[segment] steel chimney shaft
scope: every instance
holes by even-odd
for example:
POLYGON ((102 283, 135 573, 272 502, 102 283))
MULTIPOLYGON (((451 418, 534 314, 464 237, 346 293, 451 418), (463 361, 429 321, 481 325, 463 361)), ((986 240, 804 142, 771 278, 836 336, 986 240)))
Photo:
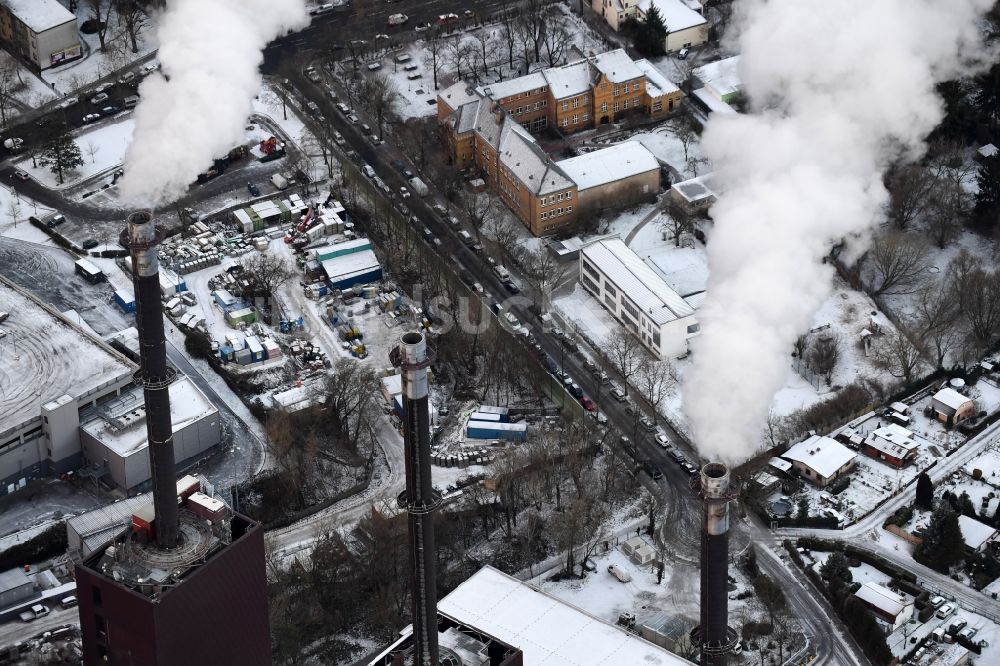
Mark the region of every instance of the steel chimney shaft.
POLYGON ((398 353, 402 377, 402 385, 404 453, 406 464, 406 488, 402 504, 409 514, 408 537, 411 566, 414 666, 439 666, 436 576, 436 553, 434 544, 433 513, 441 498, 433 491, 430 454, 430 430, 427 369, 429 364, 425 338, 420 332, 409 332, 402 335, 398 353))
POLYGON ((731 497, 730 471, 723 463, 707 463, 700 472, 700 491, 705 507, 701 544, 701 601, 699 634, 701 641, 701 665, 706 666, 726 666, 731 639, 728 627, 728 541, 729 519, 728 503, 731 497))
POLYGON ((176 373, 167 365, 163 316, 160 292, 158 259, 156 246, 164 237, 163 230, 155 227, 149 212, 136 212, 127 217, 127 226, 122 235, 122 242, 131 252, 136 309, 136 319, 140 348, 140 369, 137 377, 143 386, 155 516, 155 539, 159 547, 169 549, 177 546, 179 538, 175 461, 168 387, 176 373))

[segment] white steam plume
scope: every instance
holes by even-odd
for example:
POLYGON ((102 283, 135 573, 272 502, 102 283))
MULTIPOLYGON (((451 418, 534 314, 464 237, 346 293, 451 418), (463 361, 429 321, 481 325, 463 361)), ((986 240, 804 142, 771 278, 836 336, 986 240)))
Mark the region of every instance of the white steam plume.
POLYGON ((715 165, 724 192, 711 211, 715 224, 707 246, 710 270, 706 301, 700 310, 701 334, 692 344, 693 364, 685 376, 684 407, 700 452, 707 458, 735 462, 750 456, 757 449, 772 398, 788 376, 790 352, 798 335, 807 330, 818 307, 831 292, 832 267, 821 263, 833 243, 848 237, 855 251, 866 246, 868 232, 881 217, 887 194, 880 179, 889 161, 899 158, 917 159, 922 153, 926 136, 942 118, 942 106, 933 86, 981 65, 984 55, 976 23, 994 0, 745 0, 740 42, 742 79, 754 111, 746 115, 711 118, 703 137, 702 150, 715 165))
POLYGON ((167 10, 160 18, 158 30, 159 49, 158 58, 169 81, 157 73, 147 77, 140 89, 142 100, 136 110, 136 124, 132 142, 128 149, 122 189, 126 200, 135 205, 158 205, 177 199, 214 160, 244 141, 244 126, 260 84, 259 66, 262 61, 262 50, 271 40, 290 30, 305 27, 309 18, 302 0, 169 0, 167 10))

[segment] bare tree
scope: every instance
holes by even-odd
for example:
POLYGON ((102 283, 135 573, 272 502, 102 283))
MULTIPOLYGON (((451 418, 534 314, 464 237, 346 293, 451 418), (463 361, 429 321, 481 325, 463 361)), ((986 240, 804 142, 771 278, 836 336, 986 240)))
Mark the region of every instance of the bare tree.
POLYGON ((654 360, 650 357, 644 357, 639 366, 636 378, 636 383, 643 396, 651 406, 654 416, 654 420, 658 421, 660 414, 660 404, 674 384, 674 378, 672 369, 667 361, 654 360))
POLYGON ((449 41, 445 54, 446 62, 455 72, 458 79, 464 79, 466 73, 475 75, 476 67, 476 57, 475 46, 471 43, 459 37, 449 41))
POLYGON ((550 252, 543 246, 538 249, 527 253, 524 263, 524 272, 526 277, 539 296, 541 313, 547 312, 550 305, 553 291, 566 276, 566 265, 562 263, 550 252))
POLYGON ((483 229, 498 212, 499 201, 493 195, 490 190, 479 193, 468 191, 464 192, 461 198, 462 208, 476 231, 477 239, 481 242, 483 229))
POLYGON ((689 162, 689 154, 691 146, 697 141, 699 137, 696 126, 691 118, 684 114, 673 123, 673 130, 674 134, 681 144, 684 152, 684 160, 686 164, 689 162))
POLYGON ((386 74, 382 72, 376 72, 366 77, 363 87, 364 100, 367 108, 375 115, 379 132, 379 138, 382 139, 385 118, 393 116, 400 101, 400 96, 394 81, 386 74))
POLYGON ((136 0, 117 0, 117 10, 120 22, 124 25, 127 34, 131 43, 131 48, 133 53, 139 53, 139 49, 138 40, 143 31, 149 26, 149 19, 140 3, 136 0))
POLYGON ((937 280, 929 282, 917 292, 913 304, 915 319, 914 325, 924 353, 933 360, 937 368, 943 367, 945 359, 960 335, 960 324, 959 319, 961 312, 959 295, 953 290, 953 284, 948 280, 937 280))
POLYGON ((911 294, 920 287, 929 264, 927 247, 922 243, 900 232, 890 232, 875 239, 867 255, 871 278, 868 292, 873 296, 911 294))
POLYGON ((675 202, 668 194, 665 198, 662 214, 658 218, 657 224, 664 236, 664 240, 668 237, 674 241, 676 247, 680 247, 681 239, 684 234, 692 233, 694 229, 694 223, 693 218, 685 208, 675 202))
POLYGON ((607 351, 610 359, 623 378, 623 391, 628 395, 629 381, 642 362, 642 351, 639 340, 620 324, 609 335, 607 351))
POLYGON ((243 269, 243 276, 248 282, 248 286, 243 290, 242 297, 252 300, 258 298, 270 299, 280 286, 290 278, 292 274, 286 263, 282 258, 270 253, 260 253, 256 252, 245 256, 238 263, 243 269))
POLYGON ((527 73, 531 63, 538 62, 541 56, 541 50, 550 17, 546 0, 525 0, 521 5, 516 24, 522 41, 525 45, 525 73, 527 73))
POLYGON ((917 164, 911 164, 897 167, 891 171, 887 181, 890 196, 889 205, 889 216, 896 228, 900 230, 906 229, 923 208, 934 186, 935 180, 934 175, 924 166, 917 164))
POLYGON ((477 48, 478 63, 481 70, 481 74, 476 74, 477 80, 486 80, 490 64, 497 49, 497 43, 493 36, 495 34, 485 28, 480 28, 474 35, 477 48))
POLYGON ((523 265, 525 251, 521 241, 520 229, 522 225, 506 210, 502 206, 498 206, 487 222, 487 229, 499 248, 501 256, 505 262, 515 265, 523 265))
POLYGON ((100 151, 100 146, 91 141, 88 140, 85 145, 85 150, 91 158, 93 163, 96 161, 95 157, 96 153, 100 151))
POLYGON ((10 197, 8 201, 6 212, 8 217, 15 227, 21 215, 21 207, 17 197, 10 197))
POLYGON ((832 375, 840 356, 840 335, 826 335, 817 339, 810 348, 808 356, 808 361, 812 370, 823 377, 829 386, 832 380, 832 375))
POLYGON ((17 77, 16 70, 19 66, 16 60, 11 56, 4 53, 0 62, 0 121, 5 127, 7 124, 9 111, 16 108, 16 100, 15 93, 19 86, 16 81, 17 77))
POLYGON ((108 28, 109 21, 113 3, 109 0, 83 0, 84 7, 88 13, 89 20, 95 24, 96 29, 96 33, 98 37, 101 51, 105 51, 105 39, 108 28))
POLYGON ((425 64, 432 71, 433 75, 434 89, 438 90, 438 75, 443 64, 445 47, 447 43, 442 37, 439 28, 433 28, 427 32, 425 38, 428 54, 425 64))
POLYGON ((1000 270, 986 270, 979 261, 963 251, 949 264, 949 274, 975 351, 980 353, 990 347, 1000 334, 1000 270))
POLYGON ((513 16, 508 16, 504 21, 500 29, 500 34, 501 42, 507 55, 508 66, 512 71, 514 68, 514 62, 515 56, 520 39, 515 19, 513 16))
POLYGON ((904 383, 909 384, 915 377, 917 372, 923 364, 920 352, 913 344, 908 336, 899 328, 880 337, 875 339, 873 346, 873 357, 876 362, 893 376, 902 379, 904 383))
POLYGON ((542 44, 549 67, 554 67, 560 64, 571 43, 571 36, 568 31, 562 23, 551 22, 547 26, 542 40, 542 44))

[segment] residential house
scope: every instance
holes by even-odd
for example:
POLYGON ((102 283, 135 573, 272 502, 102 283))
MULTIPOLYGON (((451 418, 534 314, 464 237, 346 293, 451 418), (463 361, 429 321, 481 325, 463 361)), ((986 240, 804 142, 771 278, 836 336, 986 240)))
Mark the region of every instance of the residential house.
POLYGON ((975 409, 974 401, 970 398, 947 386, 934 394, 931 404, 931 408, 935 418, 949 426, 954 425, 972 416, 975 409))
POLYGON ((914 609, 914 600, 879 584, 871 582, 865 582, 855 593, 856 597, 863 602, 875 616, 889 624, 893 631, 907 622, 913 617, 914 609))
POLYGON ((672 52, 706 43, 709 36, 709 24, 700 11, 700 3, 687 3, 680 0, 591 0, 592 8, 614 31, 620 31, 625 22, 631 18, 643 23, 652 7, 656 7, 667 30, 664 47, 667 52, 672 52))
POLYGON ((865 438, 862 451, 871 457, 882 461, 897 468, 902 468, 915 460, 919 451, 919 444, 915 441, 913 433, 907 429, 896 424, 889 424, 875 430, 865 438))
POLYGON ((972 553, 979 553, 984 552, 989 545, 997 540, 998 534, 997 529, 980 521, 965 515, 958 515, 958 521, 967 550, 972 553))
POLYGON ((825 487, 852 470, 856 462, 856 454, 835 440, 824 436, 813 435, 792 447, 780 456, 791 462, 794 469, 802 476, 817 486, 825 487))

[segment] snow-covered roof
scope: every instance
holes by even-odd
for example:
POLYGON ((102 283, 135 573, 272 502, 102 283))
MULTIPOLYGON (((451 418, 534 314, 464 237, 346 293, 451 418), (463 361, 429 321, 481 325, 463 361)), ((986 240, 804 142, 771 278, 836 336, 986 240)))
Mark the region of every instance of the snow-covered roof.
POLYGON ((696 203, 711 198, 717 198, 718 192, 715 186, 715 180, 714 173, 710 173, 673 184, 671 189, 678 193, 684 200, 690 203, 696 203))
POLYGON ((0 345, 0 376, 3 387, 0 391, 0 433, 21 428, 34 419, 41 420, 40 405, 67 394, 75 400, 104 386, 130 380, 135 366, 122 355, 25 291, 0 278, 0 311, 8 312, 9 316, 0 326, 7 335, 0 345))
POLYGON ((63 24, 76 21, 76 17, 57 0, 3 0, 3 4, 22 22, 34 32, 40 33, 63 24))
POLYGON ((696 293, 684 296, 685 303, 686 301, 690 307, 696 310, 700 308, 704 303, 707 294, 704 290, 696 293))
POLYGON ((500 100, 515 95, 546 87, 548 84, 545 77, 542 72, 535 72, 523 76, 479 87, 476 91, 493 99, 500 100))
POLYGON ((7 592, 32 583, 31 579, 29 579, 23 569, 19 568, 15 568, 6 571, 0 572, 0 593, 7 592))
POLYGON ((685 660, 618 627, 602 621, 575 607, 495 569, 488 566, 479 570, 442 600, 437 607, 441 612, 522 650, 524 666, 615 666, 628 665, 661 666, 691 664, 685 660))
POLYGON ((739 70, 740 56, 737 55, 710 63, 694 69, 691 74, 706 86, 712 88, 720 97, 739 92, 743 88, 739 70))
POLYGON ((694 314, 694 309, 619 238, 609 238, 595 241, 584 246, 581 251, 582 255, 594 265, 609 280, 655 323, 659 325, 694 314))
POLYGON ((323 269, 331 281, 335 282, 359 273, 367 272, 379 267, 380 265, 374 252, 369 249, 332 258, 321 262, 323 269))
POLYGON ((627 54, 624 49, 617 49, 593 56, 590 60, 595 68, 607 77, 611 83, 620 83, 643 77, 643 72, 627 54))
POLYGON ((894 618, 898 616, 907 606, 913 603, 904 596, 876 583, 866 581, 855 594, 858 598, 894 618))
POLYGON ((543 74, 555 99, 560 99, 586 93, 591 89, 592 71, 589 64, 585 59, 561 66, 544 70, 543 74))
POLYGON ((979 148, 977 152, 984 157, 992 157, 996 155, 1000 151, 993 143, 989 143, 979 148))
POLYGON ((394 374, 382 378, 383 390, 390 395, 394 396, 402 393, 402 387, 401 374, 394 374))
POLYGON ((959 515, 958 520, 965 544, 971 549, 978 550, 987 542, 996 537, 997 533, 996 528, 992 527, 966 515, 959 515))
POLYGON ((467 83, 463 81, 458 81, 439 93, 439 98, 443 99, 448 106, 452 109, 456 109, 468 103, 476 100, 480 98, 479 94, 467 83))
POLYGON ((659 164, 655 156, 638 141, 628 141, 561 161, 556 163, 562 170, 577 186, 580 191, 601 186, 650 171, 658 171, 659 164))
POLYGON ((786 459, 803 464, 815 471, 820 477, 827 478, 832 476, 845 465, 855 458, 855 453, 835 440, 824 436, 813 435, 807 439, 793 446, 781 456, 786 459))
POLYGON ((639 0, 637 6, 644 15, 648 12, 651 5, 656 6, 669 33, 682 31, 708 22, 701 14, 693 10, 680 0, 639 0))
POLYGON ((653 98, 660 97, 665 95, 679 92, 679 88, 665 77, 649 60, 645 59, 635 61, 636 67, 642 71, 646 78, 646 91, 649 96, 653 98))
POLYGON ((967 403, 972 401, 971 399, 949 387, 945 387, 933 395, 933 400, 956 411, 967 403))
POLYGON ((913 438, 913 433, 907 429, 896 424, 889 424, 873 431, 865 441, 867 445, 880 452, 899 458, 904 458, 916 451, 919 445, 913 438))
POLYGON ((499 161, 516 175, 531 193, 539 195, 555 192, 572 187, 573 183, 556 163, 553 163, 535 141, 528 131, 512 120, 504 129, 500 144, 499 161))
MULTIPOLYGON (((141 389, 136 387, 109 402, 100 405, 111 420, 100 415, 81 425, 82 429, 120 457, 126 457, 146 450, 148 444, 145 417, 146 412, 141 389)), ((188 377, 181 375, 168 387, 172 432, 176 433, 192 423, 216 413, 217 409, 188 377)))
POLYGON ((711 92, 706 86, 692 91, 692 95, 705 104, 706 108, 711 112, 723 115, 734 115, 738 113, 734 108, 711 92))
POLYGON ((780 471, 788 473, 791 470, 792 466, 790 462, 777 457, 772 457, 769 462, 769 465, 780 471))

